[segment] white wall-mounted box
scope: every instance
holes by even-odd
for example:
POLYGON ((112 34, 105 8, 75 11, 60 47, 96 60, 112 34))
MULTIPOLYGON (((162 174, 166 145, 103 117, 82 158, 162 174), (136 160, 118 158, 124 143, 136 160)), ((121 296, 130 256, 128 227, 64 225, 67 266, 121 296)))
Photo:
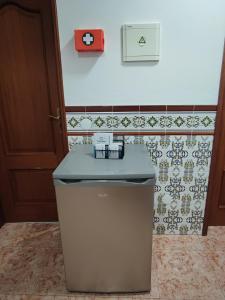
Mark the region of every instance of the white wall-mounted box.
POLYGON ((153 23, 151 24, 137 24, 123 25, 123 61, 158 61, 160 54, 160 23, 153 23))

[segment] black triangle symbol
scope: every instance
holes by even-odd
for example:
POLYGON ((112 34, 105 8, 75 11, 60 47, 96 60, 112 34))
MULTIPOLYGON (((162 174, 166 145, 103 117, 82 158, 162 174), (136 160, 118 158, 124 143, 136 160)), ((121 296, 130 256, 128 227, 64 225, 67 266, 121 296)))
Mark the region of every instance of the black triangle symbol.
POLYGON ((145 36, 141 36, 141 37, 138 43, 139 43, 143 44, 147 42, 146 41, 144 37, 145 36))

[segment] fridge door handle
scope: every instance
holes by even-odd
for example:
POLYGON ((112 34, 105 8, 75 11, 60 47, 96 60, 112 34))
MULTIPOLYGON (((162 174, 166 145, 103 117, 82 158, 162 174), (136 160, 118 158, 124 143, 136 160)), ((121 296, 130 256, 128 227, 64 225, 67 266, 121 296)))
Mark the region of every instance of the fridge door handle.
POLYGON ((54 179, 54 184, 57 185, 82 186, 91 186, 98 185, 117 186, 137 186, 154 185, 155 183, 155 178, 146 178, 142 179, 136 178, 138 179, 130 179, 112 180, 108 179, 102 180, 95 179, 91 180, 86 179, 88 180, 64 179, 54 179))

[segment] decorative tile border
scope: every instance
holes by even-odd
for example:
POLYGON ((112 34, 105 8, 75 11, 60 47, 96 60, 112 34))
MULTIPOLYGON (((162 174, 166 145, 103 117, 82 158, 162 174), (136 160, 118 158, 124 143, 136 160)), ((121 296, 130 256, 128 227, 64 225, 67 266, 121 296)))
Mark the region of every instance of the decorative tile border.
MULTIPOLYGON (((134 136, 130 135, 125 137, 127 143, 139 143, 146 144, 151 158, 155 167, 157 180, 156 181, 154 205, 154 234, 201 234, 203 224, 204 212, 207 190, 208 178, 213 140, 213 137, 208 135, 200 136, 175 135, 171 136, 160 135, 154 136, 142 135, 144 136, 134 136)), ((68 140, 70 148, 75 144, 91 144, 93 139, 89 136, 69 136, 68 140)))
POLYGON ((128 132, 150 131, 155 132, 167 132, 165 131, 174 132, 206 132, 214 130, 216 112, 206 111, 186 112, 173 112, 170 111, 166 112, 118 112, 114 113, 110 112, 100 112, 86 113, 68 112, 66 113, 67 127, 69 132, 82 132, 86 131, 91 132, 101 131, 128 132))

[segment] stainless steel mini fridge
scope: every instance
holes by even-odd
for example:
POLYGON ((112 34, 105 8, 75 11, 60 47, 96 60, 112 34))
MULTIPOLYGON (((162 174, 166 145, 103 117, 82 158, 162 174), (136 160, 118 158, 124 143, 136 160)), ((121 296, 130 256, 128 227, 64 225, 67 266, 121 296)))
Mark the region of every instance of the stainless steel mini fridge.
POLYGON ((122 160, 112 160, 108 159, 100 160, 93 158, 92 145, 75 145, 72 150, 64 159, 53 174, 55 187, 64 258, 67 288, 71 291, 90 292, 134 292, 149 291, 151 287, 152 226, 153 216, 153 198, 155 179, 155 175, 146 146, 142 145, 126 145, 125 155, 122 160))

